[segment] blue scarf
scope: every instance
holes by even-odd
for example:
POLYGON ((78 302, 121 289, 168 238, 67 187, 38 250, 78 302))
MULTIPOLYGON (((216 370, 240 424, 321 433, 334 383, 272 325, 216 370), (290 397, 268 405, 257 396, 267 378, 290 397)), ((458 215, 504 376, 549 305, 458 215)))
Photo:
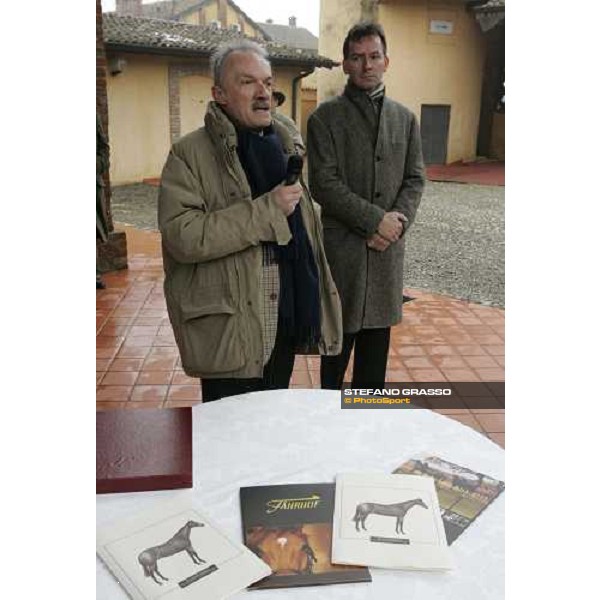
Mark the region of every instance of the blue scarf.
MULTIPOLYGON (((312 250, 302 218, 300 206, 298 204, 293 213, 286 218, 293 238, 286 246, 268 243, 268 251, 274 254, 279 265, 280 281, 280 290, 278 320, 278 327, 282 327, 286 335, 297 348, 307 348, 316 344, 320 337, 320 304, 318 271, 312 250)), ((271 125, 260 133, 249 130, 238 130, 238 145, 237 152, 249 183, 253 199, 271 190, 284 180, 287 169, 287 157, 279 137, 271 125)))

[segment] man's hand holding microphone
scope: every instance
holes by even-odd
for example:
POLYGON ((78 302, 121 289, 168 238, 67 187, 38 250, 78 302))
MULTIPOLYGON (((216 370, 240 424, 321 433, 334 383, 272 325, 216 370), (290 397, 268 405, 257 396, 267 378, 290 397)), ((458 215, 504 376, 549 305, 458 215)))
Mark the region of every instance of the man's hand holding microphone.
POLYGON ((291 155, 288 160, 287 171, 285 181, 273 189, 271 193, 275 203, 279 206, 286 216, 291 216, 300 200, 303 189, 299 182, 298 184, 298 179, 302 171, 303 163, 303 158, 299 155, 291 155))

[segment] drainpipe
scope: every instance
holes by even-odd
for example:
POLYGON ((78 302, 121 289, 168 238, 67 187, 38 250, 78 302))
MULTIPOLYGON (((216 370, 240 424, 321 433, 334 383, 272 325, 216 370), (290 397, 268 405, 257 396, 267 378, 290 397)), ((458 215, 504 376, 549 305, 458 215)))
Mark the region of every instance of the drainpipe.
POLYGON ((296 107, 297 103, 298 91, 298 85, 301 80, 311 74, 315 71, 314 65, 309 71, 305 72, 301 72, 299 76, 295 77, 292 81, 292 118, 296 123, 297 112, 296 107))

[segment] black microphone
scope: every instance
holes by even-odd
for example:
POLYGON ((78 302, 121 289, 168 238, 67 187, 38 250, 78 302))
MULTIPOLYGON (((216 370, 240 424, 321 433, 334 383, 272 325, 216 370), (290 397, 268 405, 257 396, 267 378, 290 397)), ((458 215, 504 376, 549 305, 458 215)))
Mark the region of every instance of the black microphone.
POLYGON ((303 165, 303 160, 302 156, 298 155, 291 155, 288 160, 286 176, 284 185, 288 186, 296 183, 302 171, 303 165))

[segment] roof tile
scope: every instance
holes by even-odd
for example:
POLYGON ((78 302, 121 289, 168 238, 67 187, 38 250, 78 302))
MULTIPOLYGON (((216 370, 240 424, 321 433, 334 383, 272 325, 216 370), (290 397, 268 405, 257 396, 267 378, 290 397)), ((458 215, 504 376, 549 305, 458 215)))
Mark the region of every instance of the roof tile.
POLYGON ((128 47, 134 49, 170 49, 205 56, 210 55, 219 45, 238 39, 252 39, 266 48, 270 58, 275 62, 290 62, 303 64, 309 66, 332 68, 338 64, 330 59, 319 55, 315 51, 291 47, 280 43, 251 38, 233 30, 185 24, 172 21, 132 16, 118 15, 114 13, 104 13, 103 18, 104 41, 108 47, 128 47))

